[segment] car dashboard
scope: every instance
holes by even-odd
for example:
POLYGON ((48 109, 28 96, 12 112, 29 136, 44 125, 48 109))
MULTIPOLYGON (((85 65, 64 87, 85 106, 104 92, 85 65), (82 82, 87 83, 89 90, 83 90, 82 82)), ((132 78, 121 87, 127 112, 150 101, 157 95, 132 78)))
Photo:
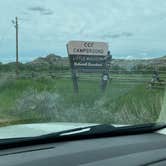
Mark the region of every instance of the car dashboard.
POLYGON ((145 134, 122 136, 118 136, 102 138, 88 139, 72 141, 65 142, 51 143, 47 144, 15 148, 3 150, 0 151, 0 165, 5 166, 37 166, 35 165, 44 166, 74 166, 78 165, 83 166, 108 166, 112 165, 119 166, 129 166, 144 165, 157 166, 161 165, 166 166, 166 135, 159 133, 149 133, 145 134))

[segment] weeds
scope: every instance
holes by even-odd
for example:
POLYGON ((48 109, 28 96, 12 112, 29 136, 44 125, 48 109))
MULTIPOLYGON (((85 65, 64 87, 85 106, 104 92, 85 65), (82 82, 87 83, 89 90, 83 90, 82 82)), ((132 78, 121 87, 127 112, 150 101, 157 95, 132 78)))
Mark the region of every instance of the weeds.
POLYGON ((7 117, 9 116, 21 121, 30 123, 35 122, 67 122, 100 123, 123 124, 135 124, 142 123, 155 122, 159 115, 161 110, 165 110, 166 100, 166 94, 163 101, 163 90, 147 90, 145 84, 134 84, 124 85, 117 82, 112 81, 107 90, 105 94, 102 94, 99 89, 99 82, 95 81, 79 81, 80 89, 79 95, 73 94, 72 84, 71 80, 63 79, 58 79, 54 80, 50 79, 44 80, 32 80, 34 79, 22 80, 24 79, 10 81, 6 79, 0 81, 0 114, 7 117))
POLYGON ((55 93, 51 93, 47 91, 38 92, 36 89, 32 89, 32 88, 23 92, 23 93, 22 97, 16 100, 16 108, 14 109, 15 111, 15 115, 17 115, 21 118, 26 119, 40 119, 48 121, 52 121, 53 119, 57 119, 59 115, 59 113, 58 113, 61 109, 60 105, 62 104, 62 100, 60 99, 59 95, 55 93))

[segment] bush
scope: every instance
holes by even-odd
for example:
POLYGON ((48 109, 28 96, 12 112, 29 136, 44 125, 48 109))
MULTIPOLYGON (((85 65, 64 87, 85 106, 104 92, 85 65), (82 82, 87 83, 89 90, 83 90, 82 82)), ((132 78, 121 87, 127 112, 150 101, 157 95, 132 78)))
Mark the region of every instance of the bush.
POLYGON ((55 119, 58 119, 59 113, 60 110, 61 112, 61 108, 62 100, 61 100, 59 95, 55 93, 51 93, 46 91, 40 92, 34 89, 28 89, 23 93, 22 97, 17 100, 16 103, 15 115, 19 116, 20 118, 27 119, 37 119, 42 120, 51 121, 55 119))

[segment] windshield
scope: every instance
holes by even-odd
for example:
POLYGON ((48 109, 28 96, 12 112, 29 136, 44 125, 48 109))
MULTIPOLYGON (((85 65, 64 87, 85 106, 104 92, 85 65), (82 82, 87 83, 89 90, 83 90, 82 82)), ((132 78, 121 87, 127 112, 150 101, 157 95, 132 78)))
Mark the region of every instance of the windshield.
POLYGON ((132 125, 162 122, 166 122, 166 49, 165 45, 166 41, 166 33, 165 29, 166 25, 166 1, 160 0, 156 1, 148 0, 104 0, 100 1, 94 0, 31 0, 27 1, 23 0, 6 0, 0 2, 1 9, 0 12, 0 98, 0 132, 2 137, 8 136, 11 132, 15 135, 24 136, 28 133, 34 134, 35 133, 42 134, 43 129, 48 132, 58 131, 96 124, 132 125))

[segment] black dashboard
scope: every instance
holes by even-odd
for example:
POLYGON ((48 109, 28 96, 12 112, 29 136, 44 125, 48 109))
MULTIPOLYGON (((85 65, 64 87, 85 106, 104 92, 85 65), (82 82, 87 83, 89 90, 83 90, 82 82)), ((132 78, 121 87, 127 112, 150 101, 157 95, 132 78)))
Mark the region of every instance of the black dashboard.
POLYGON ((81 140, 64 142, 57 143, 53 143, 42 145, 31 146, 9 149, 0 151, 0 166, 62 166, 74 166, 78 165, 85 166, 108 166, 112 165, 119 166, 138 166, 136 165, 165 166, 166 164, 166 136, 158 133, 152 133, 148 134, 144 134, 125 136, 120 136, 104 138, 90 139, 81 140))

